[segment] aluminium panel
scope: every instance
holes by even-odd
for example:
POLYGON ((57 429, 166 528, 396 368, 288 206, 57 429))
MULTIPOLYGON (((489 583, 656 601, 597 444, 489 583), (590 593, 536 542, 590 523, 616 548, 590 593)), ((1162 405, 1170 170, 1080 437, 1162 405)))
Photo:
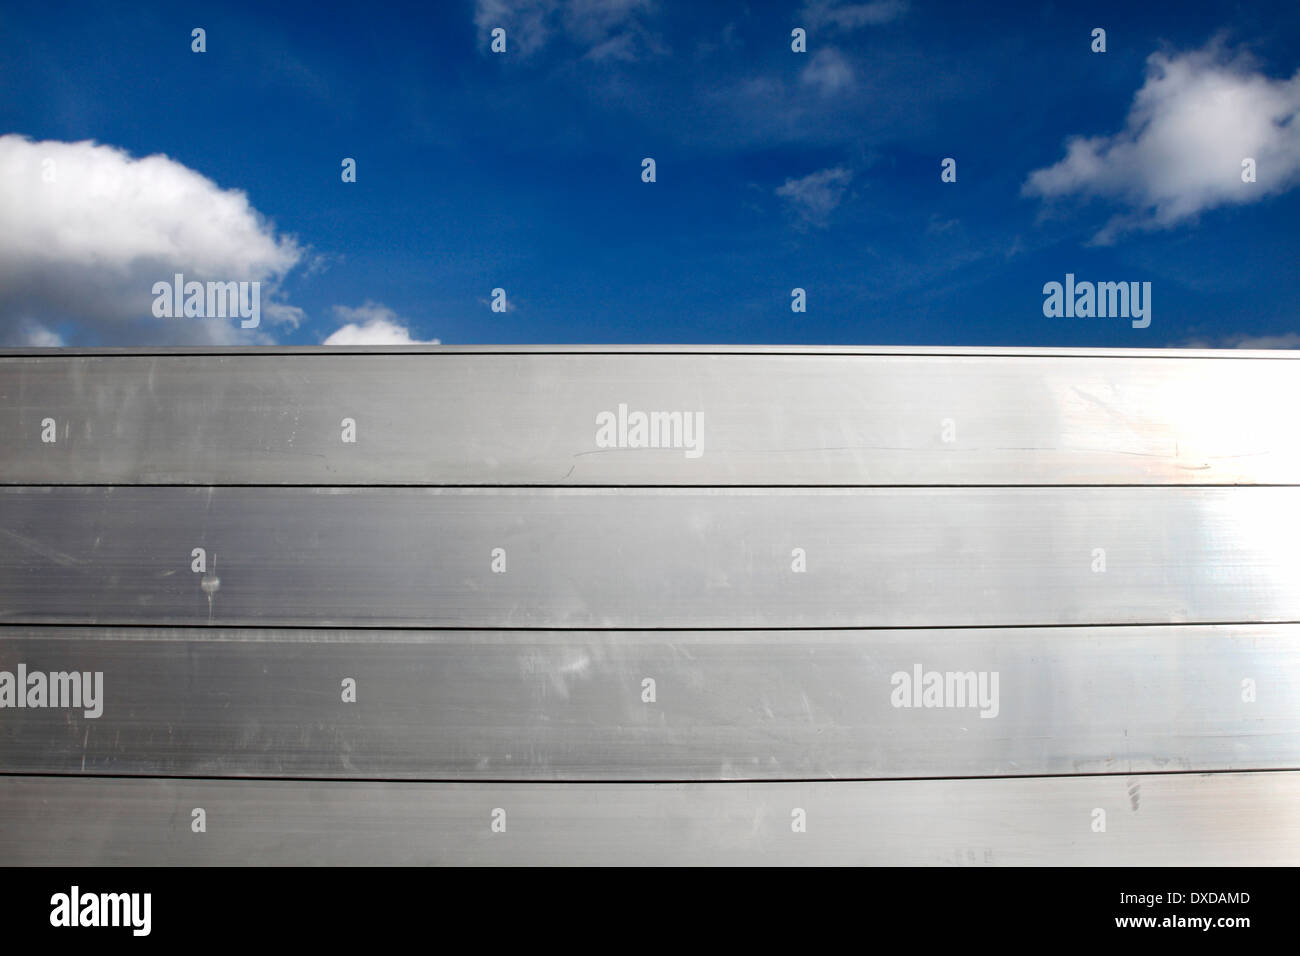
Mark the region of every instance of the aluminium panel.
POLYGON ((637 354, 582 351, 333 353, 9 354, 0 357, 0 482, 15 484, 425 484, 662 485, 1300 484, 1300 436, 1288 416, 1300 402, 1300 368, 1292 357, 1242 357, 1233 352, 1198 354, 964 354, 838 354, 832 351, 702 354, 703 349, 637 354), (679 413, 688 418, 662 422, 659 447, 637 447, 636 413, 679 413), (603 437, 596 423, 603 412, 622 423, 603 437), (345 420, 354 422, 353 441, 344 442, 345 420))
POLYGON ((65 624, 649 628, 962 626, 1283 622, 1300 620, 1300 487, 1195 487, 891 489, 542 489, 70 487, 0 486, 0 622, 65 624))
POLYGON ((1240 774, 1182 774, 809 783, 541 784, 425 783, 0 776, 0 859, 11 865, 427 865, 431 864, 598 865, 762 864, 1015 865, 1300 865, 1300 774, 1295 771, 1240 774))
POLYGON ((1198 626, 851 631, 464 631, 285 629, 0 628, 0 672, 46 675, 76 670, 92 695, 47 707, 0 710, 0 772, 530 781, 619 780, 831 779, 1300 768, 1300 625, 1198 626))

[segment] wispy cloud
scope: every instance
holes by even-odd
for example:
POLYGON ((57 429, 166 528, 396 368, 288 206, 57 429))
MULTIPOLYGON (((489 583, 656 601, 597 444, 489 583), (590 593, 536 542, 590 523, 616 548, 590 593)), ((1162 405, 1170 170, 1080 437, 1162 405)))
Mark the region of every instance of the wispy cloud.
POLYGON ((439 339, 418 339, 411 336, 409 322, 399 317, 395 311, 375 301, 368 300, 359 307, 335 306, 332 311, 336 318, 345 323, 326 338, 323 345, 382 345, 441 344, 439 339))
POLYGON ((854 73, 849 63, 839 50, 833 47, 825 47, 818 50, 811 58, 807 66, 801 71, 800 81, 803 85, 811 87, 824 96, 832 95, 851 89, 854 85, 854 73))
POLYGON ((852 30, 891 22, 905 15, 909 6, 906 0, 877 0, 865 3, 844 3, 833 0, 812 0, 801 9, 800 18, 814 29, 827 26, 843 30, 852 30))
POLYGON ((1300 178, 1300 71, 1288 80, 1270 79, 1257 70, 1246 53, 1231 55, 1218 40, 1203 49, 1176 55, 1157 53, 1149 57, 1146 81, 1133 100, 1124 129, 1114 135, 1070 138, 1064 158, 1052 166, 1032 172, 1023 188, 1024 194, 1049 199, 1074 195, 1109 199, 1130 207, 1114 217, 1092 238, 1095 244, 1107 244, 1127 230, 1169 228, 1217 206, 1254 202, 1293 187, 1300 178), (1242 182, 1242 161, 1247 158, 1255 159, 1258 182, 1242 182))
POLYGON ((649 55, 667 52, 663 40, 647 23, 657 11, 655 0, 476 0, 474 18, 482 49, 489 49, 492 29, 500 27, 507 31, 507 52, 513 52, 523 59, 530 58, 554 39, 562 39, 581 49, 583 58, 594 61, 635 61, 649 55))
POLYGON ((1224 348, 1265 350, 1266 349, 1300 349, 1300 333, 1283 333, 1275 335, 1258 335, 1242 334, 1229 336, 1216 340, 1196 338, 1182 342, 1179 347, 1190 348, 1224 348))
POLYGON ((489 47, 492 30, 499 28, 506 30, 507 50, 513 50, 522 58, 528 58, 545 46, 554 31, 552 20, 559 6, 558 0, 476 0, 474 22, 479 34, 480 45, 485 49, 489 47))
POLYGON ((852 179, 852 172, 842 167, 834 167, 812 173, 799 179, 790 179, 774 191, 776 195, 786 200, 802 225, 809 225, 821 228, 826 226, 831 212, 840 205, 848 185, 852 179))

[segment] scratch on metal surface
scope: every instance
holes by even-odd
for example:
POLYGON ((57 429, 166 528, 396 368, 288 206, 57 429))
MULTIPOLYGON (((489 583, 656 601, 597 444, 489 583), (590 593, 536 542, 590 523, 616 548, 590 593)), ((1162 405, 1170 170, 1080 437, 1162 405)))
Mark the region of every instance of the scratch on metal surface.
POLYGON ((30 538, 8 529, 0 529, 3 534, 28 550, 41 555, 64 567, 71 567, 85 564, 85 561, 44 545, 30 538))

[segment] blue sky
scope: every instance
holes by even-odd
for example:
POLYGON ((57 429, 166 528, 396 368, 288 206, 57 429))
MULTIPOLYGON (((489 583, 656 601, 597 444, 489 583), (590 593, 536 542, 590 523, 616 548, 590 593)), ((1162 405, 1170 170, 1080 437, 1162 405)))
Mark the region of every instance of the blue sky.
POLYGON ((0 19, 0 209, 0 344, 321 343, 347 325, 353 341, 439 340, 445 343, 752 343, 1139 347, 1300 345, 1296 306, 1300 268, 1300 4, 1222 3, 934 3, 675 3, 640 0, 482 0, 423 4, 62 4, 6 3, 0 19), (263 282, 263 322, 252 332, 227 319, 153 318, 151 284, 177 271, 189 278, 263 282), (1044 317, 1044 283, 1078 280, 1151 282, 1151 326, 1136 330, 1126 318, 1044 317), (1257 182, 1240 182, 1241 157, 1257 159, 1257 182), (489 50, 492 25, 506 29, 506 53, 489 50), (807 313, 790 311, 792 288, 807 290, 807 313), (942 158, 957 160, 957 182, 940 182, 942 158), (356 158, 357 182, 341 182, 342 158, 356 158), (807 53, 791 51, 793 28, 807 30, 807 53), (642 158, 656 159, 656 182, 641 182, 642 158), (206 53, 191 51, 192 28, 206 30, 206 53), (37 181, 49 158, 57 159, 58 181, 37 181), (507 312, 489 308, 495 287, 506 289, 507 312), (1106 29, 1106 53, 1091 51, 1095 27, 1106 29))

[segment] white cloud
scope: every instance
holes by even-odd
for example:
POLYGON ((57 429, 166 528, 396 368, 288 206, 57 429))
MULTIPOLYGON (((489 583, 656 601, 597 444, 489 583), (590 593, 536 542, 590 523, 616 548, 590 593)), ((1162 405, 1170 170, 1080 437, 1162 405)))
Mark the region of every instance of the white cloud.
POLYGON ((499 27, 506 30, 507 52, 514 52, 526 59, 546 44, 552 32, 550 21, 559 6, 558 0, 476 0, 474 22, 479 32, 481 43, 485 49, 490 46, 492 30, 499 27))
POLYGON ((61 335, 39 323, 28 320, 21 324, 18 334, 10 344, 14 344, 24 347, 62 347, 65 343, 61 335))
POLYGON ((852 30, 871 25, 878 25, 890 22, 903 16, 908 10, 907 0, 875 0, 871 2, 857 4, 836 2, 832 0, 814 0, 805 4, 801 11, 801 19, 814 29, 824 26, 829 26, 844 30, 852 30))
POLYGON ((649 0, 569 0, 564 9, 564 20, 567 31, 576 39, 588 43, 599 42, 627 27, 637 16, 651 11, 655 5, 649 0))
POLYGON ((1277 335, 1265 335, 1261 336, 1242 334, 1226 337, 1214 342, 1200 338, 1188 340, 1182 343, 1181 347, 1206 349, 1219 348, 1254 349, 1300 349, 1300 333, 1282 333, 1277 335))
POLYGON ((476 0, 474 20, 483 50, 490 49, 492 28, 500 27, 506 30, 507 50, 527 59, 545 46, 555 37, 562 37, 585 50, 585 59, 635 61, 646 55, 666 52, 661 38, 647 27, 645 20, 658 9, 655 0, 476 0))
POLYGON ((852 172, 839 166, 815 172, 796 180, 788 180, 775 190, 776 195, 786 199, 803 224, 825 227, 830 214, 841 202, 846 189, 852 178, 852 172))
POLYGON ((438 339, 420 340, 411 337, 409 325, 391 309, 373 301, 368 301, 359 307, 334 306, 333 311, 336 317, 346 323, 324 340, 324 345, 384 345, 441 344, 438 339))
POLYGON ((1031 173, 1022 190, 1026 195, 1053 198, 1071 195, 1106 198, 1129 206, 1129 210, 1113 218, 1092 240, 1104 245, 1126 230, 1168 228, 1215 207, 1254 202, 1292 187, 1300 178, 1300 71, 1288 80, 1271 79, 1256 70, 1247 54, 1230 56, 1218 40, 1203 49, 1171 56, 1159 52, 1149 57, 1145 83, 1135 96, 1123 130, 1108 136, 1070 138, 1062 161, 1031 173), (1256 160, 1258 182, 1242 183, 1242 160, 1248 157, 1256 160))
POLYGON ((812 56, 807 66, 801 71, 800 80, 803 85, 813 87, 823 96, 831 95, 851 88, 854 84, 854 73, 849 63, 835 47, 824 47, 812 56))
POLYGON ((242 330, 237 319, 154 319, 152 285, 182 272, 187 280, 262 281, 262 324, 298 324, 301 311, 274 298, 280 278, 303 258, 303 251, 292 238, 280 237, 239 190, 224 190, 200 174, 161 154, 136 160, 120 149, 91 142, 33 141, 17 134, 0 135, 0 340, 25 341, 56 323, 67 327, 73 336, 115 344, 217 344, 268 341, 266 329, 242 330))

